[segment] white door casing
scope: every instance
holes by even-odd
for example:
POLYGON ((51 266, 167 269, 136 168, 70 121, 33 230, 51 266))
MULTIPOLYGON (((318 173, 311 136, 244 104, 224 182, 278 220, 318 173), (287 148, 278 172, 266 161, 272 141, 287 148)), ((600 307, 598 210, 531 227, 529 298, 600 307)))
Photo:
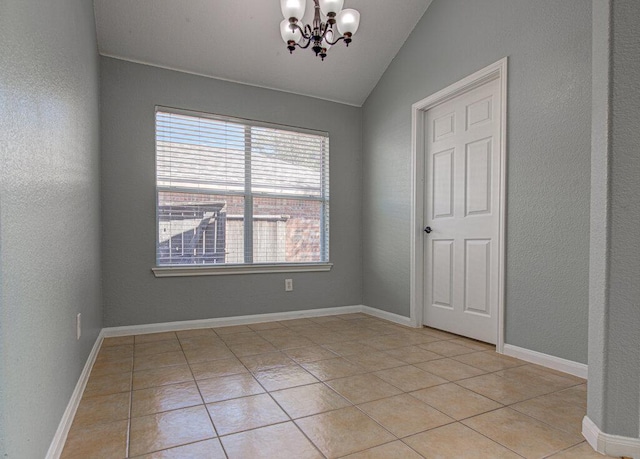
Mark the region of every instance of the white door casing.
POLYGON ((413 105, 413 129, 414 205, 412 215, 412 283, 411 310, 413 323, 417 326, 424 324, 491 343, 496 343, 498 352, 502 352, 503 338, 504 269, 504 232, 506 165, 505 135, 506 131, 506 58, 413 105), (422 231, 427 225, 433 229, 429 235, 422 231))

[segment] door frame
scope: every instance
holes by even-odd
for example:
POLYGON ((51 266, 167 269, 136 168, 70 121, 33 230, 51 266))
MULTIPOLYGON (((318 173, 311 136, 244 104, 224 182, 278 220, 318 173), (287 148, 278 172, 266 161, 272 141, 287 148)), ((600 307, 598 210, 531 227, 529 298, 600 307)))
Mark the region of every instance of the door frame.
POLYGON ((506 201, 507 117, 507 56, 500 60, 445 88, 417 102, 412 105, 412 116, 411 177, 412 201, 411 214, 410 305, 410 318, 413 326, 419 327, 423 326, 424 296, 424 237, 423 233, 424 213, 425 171, 424 153, 425 143, 425 131, 424 120, 426 112, 431 108, 468 92, 496 79, 499 81, 501 100, 500 150, 499 202, 498 251, 498 275, 499 281, 497 323, 498 335, 496 341, 496 352, 503 353, 504 341, 505 266, 506 262, 505 249, 506 201))

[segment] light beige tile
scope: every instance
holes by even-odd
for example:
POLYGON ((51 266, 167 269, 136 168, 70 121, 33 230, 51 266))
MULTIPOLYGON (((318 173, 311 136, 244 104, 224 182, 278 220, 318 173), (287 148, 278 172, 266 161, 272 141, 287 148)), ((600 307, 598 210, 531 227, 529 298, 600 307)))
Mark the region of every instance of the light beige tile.
POLYGON ((502 407, 502 405, 483 396, 454 384, 450 383, 436 386, 424 389, 411 393, 412 396, 424 402, 457 420, 463 419, 502 407))
POLYGON ((305 363, 334 358, 338 355, 320 346, 310 346, 308 347, 303 347, 283 350, 283 352, 292 359, 299 363, 305 363))
POLYGON ((137 371, 155 368, 159 368, 187 363, 183 351, 176 351, 174 352, 168 352, 160 354, 145 355, 139 356, 136 355, 134 359, 134 370, 137 371))
POLYGON ((484 352, 473 352, 475 353, 461 355, 454 357, 457 361, 491 372, 502 370, 522 365, 526 363, 520 360, 501 355, 491 351, 486 351, 484 352))
POLYGON ((487 350, 495 351, 496 346, 491 344, 467 338, 460 337, 449 341, 451 342, 462 345, 469 348, 480 351, 487 350))
POLYGON ((247 368, 254 373, 262 371, 296 364, 293 360, 283 353, 279 352, 274 352, 270 353, 240 357, 240 359, 247 368))
POLYGON ((281 321, 279 323, 286 327, 291 328, 291 327, 310 326, 312 327, 315 326, 315 322, 307 318, 301 318, 299 319, 293 319, 289 320, 281 321))
POLYGON ((266 340, 259 335, 253 331, 248 332, 244 332, 225 335, 221 335, 221 340, 228 346, 232 344, 251 343, 257 344, 266 342, 266 340))
POLYGON ((451 381, 455 381, 481 375, 486 373, 486 371, 457 361, 452 359, 446 358, 447 359, 434 360, 417 364, 415 366, 436 375, 451 381))
POLYGON ((91 377, 110 374, 129 372, 133 370, 133 357, 127 357, 116 361, 98 362, 94 363, 91 373, 91 377))
POLYGON ((363 374, 345 378, 335 379, 327 382, 327 385, 343 396, 352 403, 358 404, 400 394, 402 391, 396 387, 382 380, 371 374, 363 374))
POLYGON ((389 355, 408 364, 414 364, 443 358, 443 356, 430 351, 428 351, 417 346, 409 346, 405 347, 392 349, 383 352, 389 355))
POLYGON ((186 445, 168 449, 149 454, 149 455, 140 456, 136 459, 226 459, 226 456, 218 439, 211 439, 186 445))
POLYGON ((345 357, 349 361, 358 365, 364 368, 368 371, 374 371, 387 369, 406 365, 406 363, 391 356, 381 351, 375 351, 367 354, 356 354, 345 357))
POLYGON ((381 371, 373 373, 379 378, 393 385, 406 392, 418 390, 424 388, 429 387, 448 382, 448 381, 414 366, 409 365, 381 371))
POLYGON ((133 372, 133 389, 136 390, 178 383, 182 382, 193 381, 194 378, 188 365, 184 364, 167 367, 164 367, 133 372))
POLYGON ((396 436, 400 438, 411 435, 449 423, 454 422, 453 419, 428 405, 417 400, 413 397, 407 394, 404 394, 367 403, 357 406, 363 411, 396 436))
POLYGON ((272 392, 271 394, 281 407, 293 418, 297 418, 311 415, 342 408, 352 405, 348 401, 324 384, 318 383, 272 392))
POLYGON ((284 327, 280 329, 260 330, 256 331, 260 336, 267 340, 271 342, 273 340, 281 338, 302 338, 302 336, 288 328, 284 327))
POLYGON ((315 383, 319 382, 315 377, 298 365, 291 365, 289 366, 281 367, 274 369, 264 370, 256 373, 255 376, 258 380, 268 391, 272 391, 309 384, 315 383))
POLYGON ((96 358, 96 362, 103 363, 108 363, 130 358, 132 358, 133 356, 134 345, 113 345, 111 346, 103 346, 100 350, 96 358))
POLYGON ((201 405, 132 419, 130 430, 130 456, 135 456, 216 437, 208 414, 205 407, 201 405))
POLYGON ((248 326, 242 325, 238 325, 236 326, 231 326, 219 327, 213 328, 214 332, 220 336, 237 333, 248 332, 252 331, 248 326))
POLYGON ((245 356, 261 354, 265 353, 274 352, 277 350, 274 346, 265 340, 262 342, 249 342, 234 344, 229 344, 229 348, 237 357, 245 356))
POLYGON ((74 420, 74 424, 84 427, 96 424, 106 423, 129 418, 129 410, 130 392, 120 393, 108 395, 94 395, 86 394, 82 399, 78 407, 74 420))
POLYGON ((123 420, 114 422, 84 427, 85 428, 72 428, 69 433, 60 459, 84 459, 93 457, 98 458, 121 458, 126 457, 128 421, 123 420))
POLYGON ((283 336, 268 338, 267 340, 276 348, 280 350, 284 350, 297 348, 304 347, 308 347, 316 345, 316 343, 306 337, 304 337, 299 335, 295 336, 291 336, 283 335, 283 336))
POLYGON ((222 437, 221 440, 229 459, 271 459, 275 458, 282 459, 321 459, 322 455, 317 450, 292 422, 287 422, 222 437))
POLYGON ((523 382, 502 377, 492 373, 468 379, 457 381, 457 384, 500 403, 507 405, 539 396, 549 392, 548 388, 528 384, 523 382))
POLYGON ((197 381, 197 384, 206 403, 209 403, 263 393, 264 389, 258 383, 253 376, 247 373, 208 379, 197 381))
POLYGON ((593 450, 593 449, 587 442, 583 442, 578 445, 567 449, 551 456, 549 456, 549 459, 600 459, 611 458, 612 456, 603 455, 593 450))
POLYGON ((160 412, 193 406, 203 404, 203 402, 195 382, 185 382, 171 385, 168 385, 133 391, 132 396, 131 417, 138 417, 160 412))
POLYGON ((182 343, 182 340, 191 338, 195 337, 206 336, 212 337, 216 335, 212 328, 198 328, 200 329, 183 330, 175 332, 178 338, 182 343))
POLYGON ((192 363, 190 366, 196 380, 232 375, 234 374, 247 373, 248 371, 242 363, 241 361, 236 358, 231 358, 229 359, 224 359, 212 361, 208 361, 197 363, 192 363))
POLYGON ((542 367, 535 365, 525 365, 501 371, 496 374, 518 381, 539 386, 545 386, 549 392, 564 389, 576 385, 575 377, 570 378, 559 374, 548 371, 542 367))
POLYGON ((305 338, 309 339, 316 344, 324 345, 340 343, 346 341, 351 341, 343 332, 331 330, 315 330, 312 332, 308 332, 304 334, 305 338))
POLYGON ((521 455, 528 458, 536 458, 543 457, 577 444, 583 441, 583 437, 559 430, 509 408, 504 408, 461 421, 467 426, 521 455))
POLYGON ((123 345, 134 345, 134 336, 121 336, 119 337, 110 337, 104 338, 102 343, 102 347, 114 346, 123 345))
POLYGON ((333 316, 344 320, 351 320, 364 319, 368 319, 372 316, 370 316, 364 313, 349 313, 345 314, 340 314, 333 316))
POLYGON ((85 395, 106 395, 131 391, 132 372, 126 372, 124 373, 120 373, 101 375, 92 375, 87 383, 85 390, 85 395))
POLYGON ((249 324, 248 327, 253 330, 256 331, 268 330, 285 328, 282 324, 276 321, 272 322, 266 322, 253 324, 249 324))
POLYGON ((428 327, 424 327, 421 329, 419 329, 419 331, 428 335, 438 338, 442 339, 440 340, 453 339, 460 338, 460 336, 440 330, 428 327))
POLYGON ((511 406, 511 408, 537 419, 559 429, 579 435, 581 435, 582 429, 582 421, 586 413, 586 409, 569 401, 558 392, 532 399, 511 406))
POLYGON ((302 364, 303 367, 319 379, 323 381, 360 374, 366 372, 367 370, 360 366, 349 361, 344 358, 338 357, 339 358, 329 359, 313 362, 306 363, 302 364))
POLYGON ((166 340, 177 340, 177 336, 176 336, 175 332, 163 332, 159 333, 152 333, 148 334, 136 335, 134 340, 135 344, 154 342, 166 340))
POLYGON ((232 358, 236 357, 225 345, 213 345, 211 346, 202 346, 197 348, 185 349, 184 354, 189 364, 232 358))
POLYGON ((404 439, 403 441, 426 458, 451 459, 463 458, 468 459, 516 459, 520 457, 502 446, 467 427, 459 423, 455 423, 424 432, 404 439))
POLYGON ((563 399, 579 406, 586 411, 587 407, 587 398, 586 383, 581 385, 575 386, 558 392, 558 395, 562 396, 563 399))
POLYGON ((208 404, 207 407, 213 421, 215 427, 219 435, 226 435, 278 423, 284 422, 289 420, 289 418, 267 393, 245 397, 208 404))
POLYGON ((346 456, 344 456, 344 459, 422 459, 422 457, 402 442, 398 441, 389 443, 346 456))
POLYGON ((336 354, 343 356, 346 356, 356 354, 363 354, 377 351, 376 349, 364 343, 356 341, 349 341, 347 342, 343 342, 326 344, 322 346, 336 354))
POLYGON ((381 427, 367 416, 354 407, 349 407, 299 419, 296 422, 301 429, 321 451, 326 457, 338 457, 377 446, 391 441, 395 439, 392 435, 381 427))
POLYGON ((339 318, 334 316, 323 316, 319 317, 313 317, 308 320, 310 320, 315 323, 329 325, 333 325, 331 324, 342 322, 342 319, 339 318))
POLYGON ((182 348, 185 352, 195 350, 202 348, 219 347, 226 348, 225 343, 213 332, 210 334, 193 336, 185 338, 180 338, 180 343, 182 348))
POLYGON ((176 339, 172 340, 168 340, 153 342, 146 342, 135 345, 135 355, 137 356, 157 354, 168 352, 182 351, 180 344, 180 342, 176 339))
POLYGON ((465 354, 469 354, 477 351, 475 350, 452 341, 438 341, 434 342, 420 345, 420 347, 424 349, 447 357, 451 357, 465 354))
POLYGON ((392 334, 377 337, 365 340, 363 342, 368 345, 376 349, 384 351, 396 348, 405 347, 411 344, 404 337, 399 334, 392 334))

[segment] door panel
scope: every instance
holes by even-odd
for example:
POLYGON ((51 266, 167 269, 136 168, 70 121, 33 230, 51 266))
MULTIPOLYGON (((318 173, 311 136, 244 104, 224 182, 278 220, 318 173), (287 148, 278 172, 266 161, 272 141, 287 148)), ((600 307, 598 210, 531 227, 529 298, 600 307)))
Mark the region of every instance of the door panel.
POLYGON ((426 325, 492 343, 497 341, 498 265, 499 208, 500 200, 499 178, 500 156, 500 94, 498 81, 494 80, 428 110, 425 115, 425 193, 424 226, 431 226, 433 231, 425 236, 424 321, 426 325))

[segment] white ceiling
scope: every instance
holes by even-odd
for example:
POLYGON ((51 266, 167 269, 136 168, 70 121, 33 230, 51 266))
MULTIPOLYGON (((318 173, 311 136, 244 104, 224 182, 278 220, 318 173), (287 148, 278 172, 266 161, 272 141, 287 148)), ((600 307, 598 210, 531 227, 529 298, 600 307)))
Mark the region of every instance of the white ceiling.
MULTIPOLYGON (((345 8, 356 8, 361 14, 360 27, 348 49, 342 42, 332 47, 323 63, 310 49, 296 51, 291 56, 280 36, 279 24, 282 19, 279 0, 94 0, 99 52, 103 55, 264 87, 336 101, 358 106, 362 105, 432 0, 345 0, 345 8)), ((303 23, 310 23, 313 13, 313 0, 307 0, 307 10, 303 23)))

